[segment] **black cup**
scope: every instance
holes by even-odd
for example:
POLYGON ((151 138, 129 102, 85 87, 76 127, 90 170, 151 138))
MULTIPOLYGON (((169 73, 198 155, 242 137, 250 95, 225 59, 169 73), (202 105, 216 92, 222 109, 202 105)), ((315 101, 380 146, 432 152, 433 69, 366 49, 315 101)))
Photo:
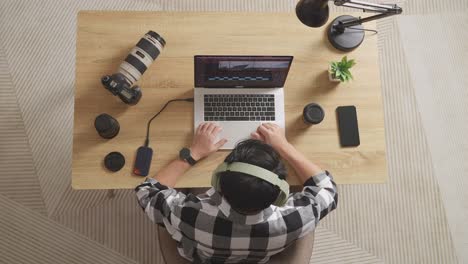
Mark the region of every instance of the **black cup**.
POLYGON ((304 123, 312 125, 318 124, 322 122, 324 118, 325 114, 323 108, 319 105, 315 103, 310 103, 304 107, 303 113, 303 117, 304 123))
POLYGON ((120 127, 118 121, 111 116, 107 114, 103 113, 96 117, 95 122, 94 124, 96 129, 100 136, 106 139, 110 139, 115 137, 119 133, 120 127))

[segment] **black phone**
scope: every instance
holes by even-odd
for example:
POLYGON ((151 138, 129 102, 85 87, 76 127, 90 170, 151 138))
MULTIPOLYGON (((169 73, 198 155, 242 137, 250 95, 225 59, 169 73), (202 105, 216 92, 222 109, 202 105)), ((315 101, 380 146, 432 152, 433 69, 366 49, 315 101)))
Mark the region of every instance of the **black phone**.
POLYGON ((341 106, 336 108, 336 112, 338 121, 339 135, 340 139, 340 143, 342 147, 354 147, 360 145, 360 141, 358 125, 356 107, 354 106, 341 106))

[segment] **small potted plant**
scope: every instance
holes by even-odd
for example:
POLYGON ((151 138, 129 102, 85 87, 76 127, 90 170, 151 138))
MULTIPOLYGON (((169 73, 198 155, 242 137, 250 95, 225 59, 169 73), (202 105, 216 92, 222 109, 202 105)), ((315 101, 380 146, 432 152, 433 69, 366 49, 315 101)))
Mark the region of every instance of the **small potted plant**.
POLYGON ((344 56, 341 61, 337 62, 331 62, 329 66, 329 77, 330 81, 335 82, 347 82, 353 78, 352 73, 351 75, 350 68, 351 68, 356 64, 354 59, 349 60, 348 61, 347 56, 344 56))

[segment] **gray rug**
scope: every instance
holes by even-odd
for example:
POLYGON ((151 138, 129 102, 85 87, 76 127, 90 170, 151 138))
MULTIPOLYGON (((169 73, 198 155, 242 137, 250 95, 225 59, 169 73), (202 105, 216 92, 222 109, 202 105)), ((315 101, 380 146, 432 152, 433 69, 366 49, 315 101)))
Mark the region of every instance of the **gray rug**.
POLYGON ((468 196, 466 191, 468 187, 468 140, 466 136, 468 132, 468 76, 466 72, 468 68, 468 15, 466 11, 460 14, 402 17, 398 21, 399 30, 403 40, 403 46, 411 74, 411 79, 415 92, 417 105, 420 110, 423 126, 428 142, 435 174, 438 182, 452 237, 460 262, 468 263, 468 196))
MULTIPOLYGON (((84 9, 106 10, 263 11, 294 11, 295 1, 266 0, 208 1, 134 1, 127 0, 97 1, 19 1, 7 0, 0 3, 0 68, 0 196, 1 221, 0 232, 22 238, 23 229, 17 227, 28 223, 32 226, 48 223, 48 239, 56 236, 58 241, 62 241, 61 254, 74 260, 64 263, 91 263, 90 259, 99 259, 106 254, 116 260, 122 257, 141 263, 162 263, 158 249, 154 227, 137 208, 131 191, 118 191, 115 198, 110 199, 105 191, 74 191, 70 188, 73 104, 74 58, 77 11, 84 9), (77 259, 67 251, 73 251, 88 255, 89 259, 77 259), (97 243, 110 250, 88 250, 97 243)), ((423 133, 427 128, 416 85, 410 74, 413 60, 408 59, 405 55, 395 19, 391 18, 378 22, 381 70, 387 140, 389 171, 389 182, 381 185, 352 185, 340 186, 340 208, 328 217, 318 229, 311 263, 456 263, 457 259, 449 230, 450 214, 447 220, 444 206, 444 188, 438 186, 437 170, 433 170, 433 148, 430 136, 423 133)), ((33 240, 17 241, 16 247, 10 247, 4 237, 0 238, 0 251, 10 263, 27 262, 27 258, 18 258, 20 252, 25 250, 50 257, 54 252, 45 250, 40 246, 43 233, 35 233, 33 240)), ((443 11, 457 11, 468 8, 468 1, 407 0, 404 6, 406 14, 425 14, 443 11)), ((39 258, 36 263, 48 263, 46 258, 39 258)))

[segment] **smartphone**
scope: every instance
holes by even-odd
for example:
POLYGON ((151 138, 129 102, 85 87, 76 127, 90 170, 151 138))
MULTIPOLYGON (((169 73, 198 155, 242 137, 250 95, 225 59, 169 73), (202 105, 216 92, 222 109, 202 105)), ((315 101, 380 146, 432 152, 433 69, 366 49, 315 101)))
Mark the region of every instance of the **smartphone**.
POLYGON ((340 143, 342 147, 355 147, 360 145, 360 141, 358 125, 356 107, 354 106, 341 106, 336 108, 336 112, 337 116, 339 132, 340 143))

